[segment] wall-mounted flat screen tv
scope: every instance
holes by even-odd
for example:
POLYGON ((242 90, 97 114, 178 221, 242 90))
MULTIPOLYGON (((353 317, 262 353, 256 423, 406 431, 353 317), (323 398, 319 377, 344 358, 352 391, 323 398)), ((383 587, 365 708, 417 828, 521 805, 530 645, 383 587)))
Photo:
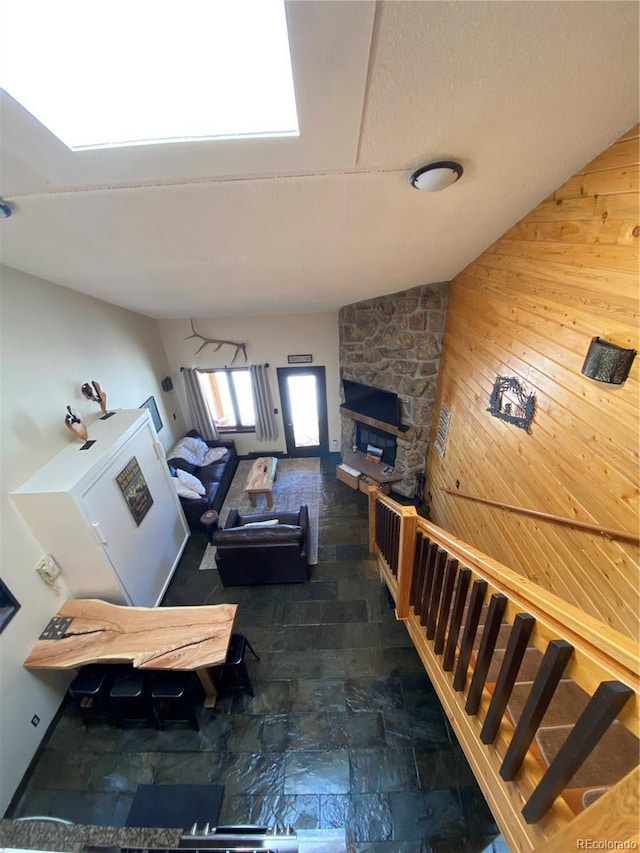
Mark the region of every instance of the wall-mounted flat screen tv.
POLYGON ((354 412, 379 420, 396 427, 400 427, 400 408, 398 394, 343 378, 343 385, 345 400, 345 407, 354 412))

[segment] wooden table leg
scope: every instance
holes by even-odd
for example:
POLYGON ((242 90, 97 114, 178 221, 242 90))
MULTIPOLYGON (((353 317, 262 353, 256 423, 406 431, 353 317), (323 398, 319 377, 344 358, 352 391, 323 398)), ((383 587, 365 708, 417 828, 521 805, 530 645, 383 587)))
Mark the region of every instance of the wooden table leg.
POLYGON ((256 494, 254 493, 248 493, 248 495, 251 507, 255 508, 256 506, 256 494))
POLYGON ((201 668, 196 670, 196 673, 205 691, 204 707, 209 709, 215 707, 217 699, 217 690, 209 668, 201 668))
POLYGON ((267 507, 269 508, 273 508, 273 499, 272 492, 268 491, 264 493, 266 498, 267 507))

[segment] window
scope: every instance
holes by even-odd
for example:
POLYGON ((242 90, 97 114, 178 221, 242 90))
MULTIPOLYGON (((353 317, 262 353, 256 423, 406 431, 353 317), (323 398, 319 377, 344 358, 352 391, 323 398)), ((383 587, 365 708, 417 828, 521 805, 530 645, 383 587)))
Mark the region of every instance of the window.
POLYGON ((273 136, 297 136, 299 132, 284 0, 183 0, 179 3, 159 3, 155 0, 66 1, 62 3, 21 0, 2 3, 2 28, 0 32, 0 86, 72 150, 222 138, 273 136))
POLYGON ((198 371, 198 379, 204 396, 215 424, 219 432, 230 432, 255 431, 255 419, 251 378, 248 368, 226 368, 206 371, 198 371))

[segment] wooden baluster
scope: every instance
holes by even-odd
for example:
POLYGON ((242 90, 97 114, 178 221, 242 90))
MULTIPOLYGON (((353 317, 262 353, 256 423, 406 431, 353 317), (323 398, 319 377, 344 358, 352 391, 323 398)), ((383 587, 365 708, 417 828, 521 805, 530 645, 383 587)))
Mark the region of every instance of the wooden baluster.
POLYGON ((618 681, 608 681, 600 684, 543 777, 523 809, 522 814, 528 824, 535 823, 544 816, 555 800, 587 758, 632 695, 634 690, 618 681))
POLYGON ((487 586, 487 582, 479 579, 474 581, 472 588, 469 607, 465 624, 453 685, 454 690, 459 691, 463 690, 465 685, 469 663, 472 652, 487 586))
POLYGON ((391 568, 393 574, 397 579, 400 544, 400 538, 401 520, 395 513, 392 516, 392 538, 391 561, 391 568))
POLYGON ((386 560, 386 555, 387 551, 386 546, 386 528, 387 518, 384 505, 379 502, 376 506, 376 543, 380 552, 386 560))
POLYGON ((385 521, 385 556, 388 564, 391 570, 393 569, 393 521, 394 517, 391 511, 387 509, 385 521))
POLYGON ((426 626, 426 635, 428 640, 433 640, 436 629, 436 623, 440 602, 445 566, 448 555, 445 550, 438 549, 435 564, 433 576, 433 581, 429 605, 426 626))
POLYGON ((490 664, 508 600, 506 596, 500 593, 496 593, 491 596, 489 609, 482 636, 471 683, 465 706, 466 713, 473 716, 477 713, 490 664))
POLYGON ((493 743, 509 699, 529 641, 536 620, 531 615, 524 613, 519 613, 515 617, 504 658, 485 720, 480 735, 481 741, 485 744, 493 743))
POLYGON ((574 649, 571 644, 563 640, 553 640, 548 645, 519 720, 500 769, 500 775, 507 782, 515 778, 552 698, 574 649))
POLYGON ((452 670, 453 666, 460 628, 461 627, 468 590, 471 578, 471 572, 469 568, 464 567, 459 571, 447 642, 443 659, 443 669, 448 672, 452 670))
POLYGON ((428 548, 423 585, 420 597, 420 604, 419 608, 420 618, 420 623, 422 626, 426 625, 428 614, 428 609, 431 597, 436 556, 438 551, 438 547, 436 543, 432 542, 428 548))
POLYGON ((426 550, 430 543, 429 539, 419 532, 416 537, 416 543, 413 566, 413 571, 410 596, 410 604, 415 610, 417 605, 418 597, 418 591, 422 589, 424 573, 426 550))
POLYGON ((451 603, 458 566, 458 561, 455 559, 449 559, 446 566, 443 587, 442 596, 435 637, 434 648, 434 652, 439 655, 443 653, 446 627, 449 618, 451 603))
POLYGON ((382 514, 382 527, 381 550, 384 557, 391 571, 393 571, 393 524, 394 514, 385 506, 381 504, 382 514))

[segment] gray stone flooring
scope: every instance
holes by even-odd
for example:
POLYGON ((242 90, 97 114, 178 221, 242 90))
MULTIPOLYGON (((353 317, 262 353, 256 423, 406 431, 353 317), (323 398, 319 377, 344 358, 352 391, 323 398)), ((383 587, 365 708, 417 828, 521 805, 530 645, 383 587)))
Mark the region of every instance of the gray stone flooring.
POLYGON ((297 828, 344 827, 351 829, 359 853, 480 853, 499 832, 403 625, 397 622, 367 549, 367 502, 365 496, 335 481, 335 458, 323 463, 319 560, 308 585, 222 588, 216 571, 197 570, 207 539, 199 531, 193 534, 163 603, 170 606, 234 602, 239 604, 236 629, 245 633, 262 660, 246 658, 256 694, 225 694, 214 711, 200 710, 200 733, 178 724, 159 732, 151 728, 137 727, 120 730, 96 722, 86 730, 68 707, 62 711, 25 782, 12 816, 52 814, 81 823, 123 825, 137 784, 216 783, 226 786, 220 823, 289 824, 297 828))

